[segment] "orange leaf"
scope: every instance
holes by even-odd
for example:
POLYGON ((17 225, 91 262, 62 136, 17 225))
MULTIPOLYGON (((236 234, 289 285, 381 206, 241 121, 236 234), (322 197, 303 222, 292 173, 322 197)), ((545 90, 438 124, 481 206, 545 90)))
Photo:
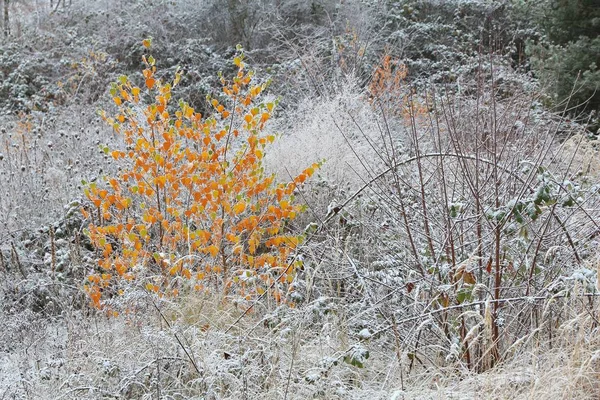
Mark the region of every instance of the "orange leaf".
POLYGON ((153 78, 147 78, 145 81, 145 83, 148 89, 152 89, 155 83, 155 79, 153 78))
POLYGON ((100 308, 100 305, 101 293, 98 288, 93 288, 90 294, 90 297, 95 307, 100 308))
POLYGON ((226 235, 226 239, 233 243, 238 243, 240 239, 240 238, 232 233, 227 233, 226 235))
POLYGON ((147 283, 145 286, 145 287, 148 291, 157 292, 158 292, 159 287, 151 283, 147 283))
POLYGON ((217 246, 213 245, 210 246, 205 249, 210 253, 210 254, 213 258, 217 256, 219 251, 219 249, 217 246))

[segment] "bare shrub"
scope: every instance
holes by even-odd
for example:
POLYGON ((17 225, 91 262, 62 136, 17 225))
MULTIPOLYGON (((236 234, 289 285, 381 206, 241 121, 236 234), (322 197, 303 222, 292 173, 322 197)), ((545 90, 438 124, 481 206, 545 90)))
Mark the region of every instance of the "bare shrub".
POLYGON ((563 136, 565 124, 561 120, 542 112, 530 94, 522 92, 506 98, 499 97, 492 80, 490 84, 479 83, 475 97, 433 94, 420 98, 405 89, 409 103, 391 104, 376 100, 374 106, 381 112, 379 120, 372 122, 380 131, 380 141, 370 141, 370 128, 357 124, 355 135, 363 138, 377 157, 375 162, 355 147, 362 170, 363 187, 340 203, 334 212, 337 228, 320 232, 323 246, 307 252, 306 271, 314 274, 311 290, 322 295, 341 296, 359 309, 354 316, 364 315, 364 328, 376 336, 383 336, 397 347, 398 359, 409 372, 418 368, 463 368, 467 370, 485 371, 503 361, 516 350, 515 344, 534 334, 547 338, 553 335, 550 321, 560 315, 550 299, 595 294, 595 267, 591 265, 597 244, 597 185, 573 168, 573 151, 559 144, 559 130, 563 136), (403 122, 389 114, 396 107, 408 107, 409 115, 403 122), (418 108, 417 104, 426 104, 428 111, 418 108))

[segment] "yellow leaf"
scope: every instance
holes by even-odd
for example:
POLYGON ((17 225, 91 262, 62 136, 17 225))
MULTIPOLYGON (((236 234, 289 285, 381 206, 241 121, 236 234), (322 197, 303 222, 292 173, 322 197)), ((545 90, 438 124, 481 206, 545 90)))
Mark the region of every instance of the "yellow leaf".
POLYGON ((259 238, 255 235, 253 234, 248 241, 249 250, 250 254, 255 254, 257 248, 259 244, 259 238))
POLYGON ((285 244, 290 248, 295 248, 302 242, 302 238, 297 236, 286 236, 285 239, 285 244))
POLYGON ((120 106, 122 103, 122 99, 119 97, 114 97, 113 99, 116 104, 116 105, 120 106))
POLYGON ((151 45, 151 39, 146 39, 142 41, 142 43, 145 48, 149 48, 151 45))
POLYGON ((238 215, 244 211, 246 207, 246 206, 245 202, 241 201, 240 200, 233 208, 233 210, 236 215, 238 215))
POLYGON ((166 183, 166 176, 162 175, 155 178, 155 184, 157 184, 160 188, 164 188, 164 187, 166 183))
POLYGON ((186 109, 185 110, 184 113, 185 117, 189 119, 193 116, 194 112, 194 109, 188 106, 184 108, 186 109))

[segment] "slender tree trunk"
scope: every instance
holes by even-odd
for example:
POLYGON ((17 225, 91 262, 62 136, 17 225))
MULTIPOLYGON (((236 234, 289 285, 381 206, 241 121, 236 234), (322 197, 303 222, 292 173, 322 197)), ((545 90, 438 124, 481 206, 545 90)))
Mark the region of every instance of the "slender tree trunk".
POLYGON ((9 23, 9 4, 10 0, 4 0, 4 28, 4 36, 7 38, 10 32, 9 23))
MULTIPOLYGON (((58 9, 61 3, 61 0, 58 0, 56 4, 56 5, 52 11, 52 13, 55 13, 58 9)), ((64 7, 64 0, 62 0, 63 2, 63 9, 64 7)))

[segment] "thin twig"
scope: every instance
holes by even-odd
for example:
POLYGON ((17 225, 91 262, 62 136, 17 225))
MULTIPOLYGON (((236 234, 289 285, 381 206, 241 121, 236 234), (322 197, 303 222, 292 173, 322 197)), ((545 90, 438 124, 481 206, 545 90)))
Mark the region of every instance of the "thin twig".
MULTIPOLYGON (((183 344, 176 332, 172 332, 177 341, 179 345, 182 349, 194 367, 197 373, 201 375, 201 372, 194 358, 183 344)), ((151 300, 153 305, 156 309, 159 314, 170 330, 172 331, 172 329, 171 325, 162 312, 154 300, 150 297, 151 300)))

